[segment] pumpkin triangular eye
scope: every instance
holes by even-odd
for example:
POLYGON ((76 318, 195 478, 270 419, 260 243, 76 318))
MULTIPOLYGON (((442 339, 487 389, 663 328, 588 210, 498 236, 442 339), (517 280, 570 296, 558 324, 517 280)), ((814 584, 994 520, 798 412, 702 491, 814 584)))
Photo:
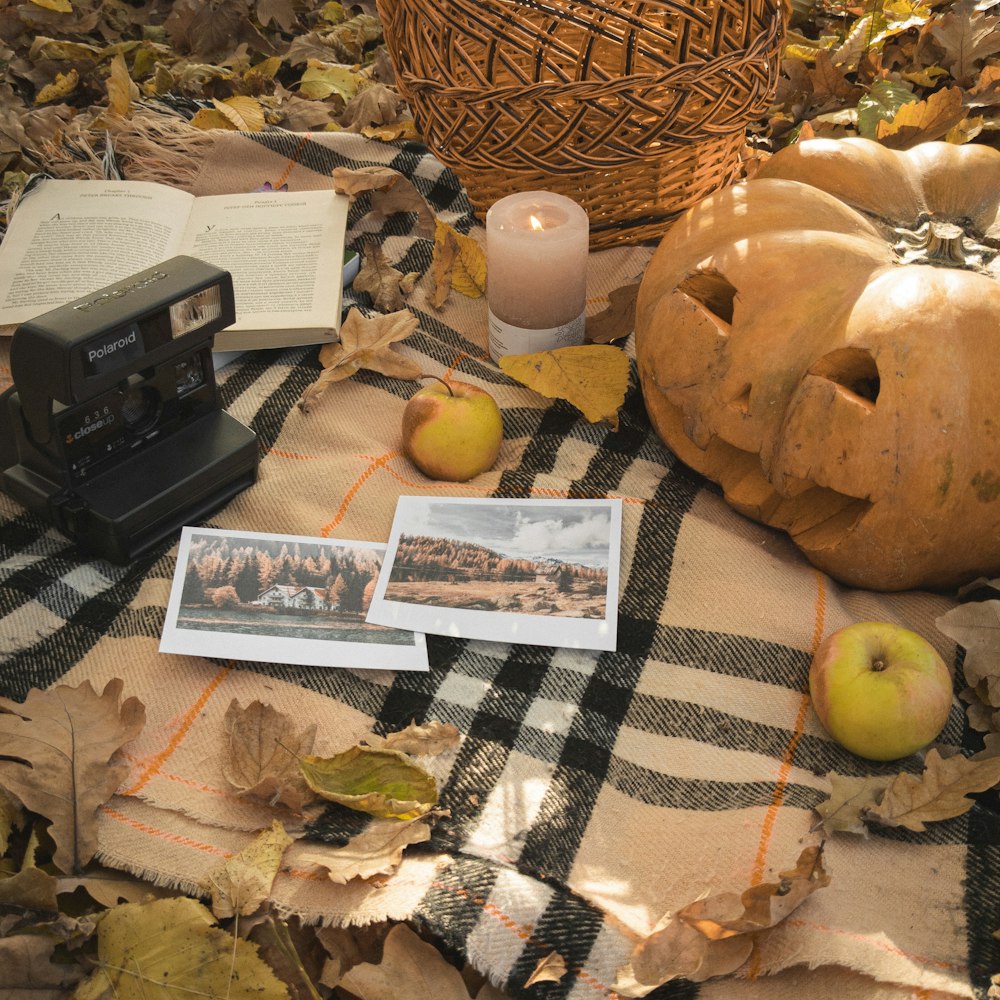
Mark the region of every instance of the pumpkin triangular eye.
POLYGON ((694 300, 715 317, 718 326, 730 327, 733 321, 734 303, 738 290, 719 272, 712 270, 703 270, 692 273, 679 284, 678 289, 694 300))
POLYGON ((809 369, 809 374, 827 379, 837 385, 871 409, 876 402, 880 388, 880 378, 875 359, 869 351, 858 348, 841 348, 825 355, 816 361, 809 369))

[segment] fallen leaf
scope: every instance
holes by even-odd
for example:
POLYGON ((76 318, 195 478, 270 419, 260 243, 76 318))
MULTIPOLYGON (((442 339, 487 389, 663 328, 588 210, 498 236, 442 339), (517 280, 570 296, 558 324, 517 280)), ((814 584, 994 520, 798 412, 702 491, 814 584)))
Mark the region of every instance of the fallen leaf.
POLYGON ((919 143, 941 139, 965 118, 965 111, 962 101, 962 92, 958 87, 933 92, 926 100, 903 104, 889 122, 882 120, 877 123, 875 138, 883 145, 893 149, 907 149, 919 143))
POLYGON ((80 80, 78 71, 74 68, 65 74, 57 73, 54 81, 40 89, 35 98, 35 104, 44 104, 67 98, 76 90, 80 80))
POLYGON ((410 820, 375 819, 359 834, 353 837, 343 847, 316 848, 297 854, 297 863, 311 864, 325 870, 330 880, 338 884, 344 884, 356 878, 367 879, 380 874, 391 874, 399 865, 406 847, 429 840, 432 831, 424 815, 410 820))
POLYGON ((356 746, 327 759, 308 755, 300 759, 300 767, 309 787, 320 796, 355 810, 382 818, 411 819, 430 811, 437 802, 438 790, 433 776, 413 762, 406 754, 393 750, 356 746))
POLYGON ((565 959, 558 953, 553 951, 539 961, 532 973, 524 983, 525 988, 541 982, 557 982, 565 976, 568 970, 565 959))
POLYGON ((69 993, 83 975, 80 965, 66 963, 64 954, 56 955, 56 949, 63 950, 59 941, 46 935, 35 932, 6 934, 0 938, 0 966, 3 970, 3 980, 6 996, 13 998, 33 998, 37 1000, 53 1000, 76 995, 69 993))
POLYGON ((375 139, 385 142, 421 141, 421 135, 414 120, 408 117, 404 117, 392 123, 381 126, 372 126, 363 128, 360 133, 367 138, 375 139))
POLYGON ((231 703, 223 721, 228 739, 222 757, 222 768, 225 778, 240 793, 275 804, 280 803, 293 810, 300 810, 310 794, 301 775, 297 758, 312 751, 317 727, 314 723, 302 729, 291 717, 257 701, 243 709, 235 698, 231 703))
POLYGON ((957 817, 967 812, 975 803, 967 795, 987 790, 1000 782, 1000 756, 974 760, 958 755, 943 759, 935 748, 926 753, 924 772, 919 777, 904 772, 892 780, 879 804, 866 812, 865 818, 886 826, 901 827, 917 832, 923 832, 926 828, 925 824, 957 817))
POLYGON ((471 1000, 459 971, 452 965, 430 944, 424 941, 405 924, 401 923, 393 927, 384 942, 382 961, 378 964, 364 963, 354 966, 343 977, 339 985, 361 1000, 398 1000, 402 991, 409 1000, 471 1000))
POLYGON ((212 913, 198 901, 183 896, 140 904, 124 904, 107 910, 98 926, 98 953, 93 974, 78 986, 72 1000, 148 1000, 152 995, 171 1000, 195 997, 224 997, 228 1000, 290 1000, 288 991, 257 953, 255 946, 216 927, 212 913))
POLYGON ((965 650, 962 668, 966 683, 975 690, 988 705, 1000 708, 1000 600, 985 600, 959 604, 934 621, 939 631, 953 640, 965 650))
POLYGON ((395 121, 398 116, 399 110, 405 103, 399 94, 380 83, 373 83, 359 90, 348 102, 339 120, 346 130, 352 132, 359 132, 365 127, 386 125, 395 121))
POLYGON ((393 377, 415 380, 421 376, 421 367, 414 362, 394 352, 389 345, 404 339, 419 325, 416 317, 406 309, 368 319, 353 307, 341 327, 339 343, 323 345, 319 353, 319 359, 324 368, 318 379, 304 391, 298 403, 300 409, 307 414, 328 385, 349 377, 362 369, 368 369, 393 377))
POLYGON ((471 237, 460 233, 452 227, 436 219, 435 225, 433 254, 430 271, 434 286, 430 298, 431 304, 436 308, 441 308, 447 300, 452 289, 470 298, 478 298, 486 293, 486 257, 483 249, 477 241, 471 237))
POLYGON ((429 239, 435 232, 435 216, 434 211, 409 178, 392 168, 377 166, 360 168, 335 168, 331 173, 335 189, 340 193, 347 195, 352 202, 365 193, 371 193, 371 213, 377 219, 383 219, 400 212, 415 213, 418 219, 412 235, 429 239))
POLYGON ((0 783, 26 807, 50 821, 49 833, 56 845, 53 861, 64 874, 78 874, 97 851, 97 810, 113 795, 129 770, 127 765, 110 763, 116 752, 140 733, 146 720, 144 706, 133 696, 118 704, 123 685, 121 678, 109 681, 99 697, 88 681, 76 687, 60 685, 46 691, 31 689, 23 705, 0 697, 0 740, 4 757, 0 761, 0 783))
POLYGON ((683 907, 658 927, 634 949, 630 963, 620 972, 616 990, 626 996, 644 996, 663 983, 681 977, 697 982, 734 972, 750 956, 754 935, 778 924, 817 890, 829 884, 830 880, 822 865, 822 845, 806 847, 801 853, 794 869, 779 873, 779 881, 753 886, 742 893, 726 892, 695 901, 683 907))
POLYGON ((629 381, 629 358, 621 349, 608 345, 581 345, 528 354, 510 355, 501 358, 498 365, 507 375, 548 398, 564 399, 579 409, 591 423, 607 420, 615 431, 619 428, 618 412, 624 401, 629 381))
POLYGON ((378 746, 417 756, 436 756, 457 746, 461 740, 461 734, 453 724, 432 721, 419 726, 412 722, 406 729, 388 734, 378 746))
POLYGON ((610 293, 608 307, 586 320, 586 339, 589 343, 606 344, 628 337, 635 329, 636 303, 639 287, 639 281, 617 288, 610 293))
POLYGON ((211 894, 211 910, 220 919, 237 915, 247 916, 259 910, 269 896, 274 879, 279 870, 285 850, 293 841, 280 822, 274 820, 270 830, 263 831, 246 847, 205 876, 200 887, 211 894))
POLYGON ((324 100, 336 93, 345 103, 353 97, 357 90, 357 77, 349 66, 325 64, 311 58, 300 80, 299 93, 301 97, 311 100, 324 100))
POLYGON ((357 292, 367 292, 372 298, 374 307, 381 312, 388 313, 402 309, 404 305, 404 295, 411 291, 420 275, 416 271, 405 274, 390 265, 386 259, 382 246, 372 241, 367 241, 363 249, 361 267, 352 284, 352 289, 357 292))
POLYGON ((943 64, 960 86, 971 85, 975 76, 976 64, 1000 51, 1000 33, 997 29, 996 17, 987 13, 976 0, 960 0, 930 26, 930 32, 934 39, 944 50, 943 64))
POLYGON ((828 836, 836 832, 846 832, 868 836, 868 829, 863 820, 863 813, 878 803, 892 778, 885 776, 856 777, 830 773, 828 777, 831 783, 831 797, 815 807, 815 811, 819 814, 823 831, 828 836))
POLYGON ((106 86, 108 97, 108 110, 113 114, 123 117, 128 117, 133 102, 139 98, 139 89, 131 80, 123 54, 119 51, 112 60, 106 86))
POLYGON ((213 98, 214 108, 228 120, 237 130, 249 132, 258 132, 263 130, 265 123, 265 116, 264 109, 259 100, 251 96, 239 95, 222 101, 213 98))

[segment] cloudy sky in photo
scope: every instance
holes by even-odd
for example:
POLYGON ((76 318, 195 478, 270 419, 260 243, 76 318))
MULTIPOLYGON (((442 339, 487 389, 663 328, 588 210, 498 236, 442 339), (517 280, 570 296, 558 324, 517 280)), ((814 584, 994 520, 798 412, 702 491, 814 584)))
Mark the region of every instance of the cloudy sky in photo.
POLYGON ((431 500, 415 503, 408 509, 401 530, 407 534, 421 534, 481 544, 509 557, 568 561, 595 567, 608 568, 611 516, 608 506, 597 501, 572 503, 564 502, 468 501, 445 503, 431 500))

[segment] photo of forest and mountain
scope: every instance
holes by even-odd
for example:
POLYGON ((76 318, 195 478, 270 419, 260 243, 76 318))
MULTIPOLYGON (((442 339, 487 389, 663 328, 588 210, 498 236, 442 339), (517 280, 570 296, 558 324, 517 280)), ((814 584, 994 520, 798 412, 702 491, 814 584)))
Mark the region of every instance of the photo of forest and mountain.
POLYGON ((214 533, 193 533, 188 548, 176 628, 274 636, 285 638, 413 645, 413 633, 366 622, 365 618, 380 570, 381 557, 374 548, 260 536, 242 536, 214 533))

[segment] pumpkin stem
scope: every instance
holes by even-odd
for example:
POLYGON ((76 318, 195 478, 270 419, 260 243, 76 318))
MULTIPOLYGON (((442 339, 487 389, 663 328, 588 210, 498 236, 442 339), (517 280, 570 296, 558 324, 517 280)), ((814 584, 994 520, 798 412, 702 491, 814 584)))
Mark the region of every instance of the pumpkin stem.
POLYGON ((960 226, 950 223, 932 221, 927 228, 924 249, 928 262, 949 266, 963 267, 969 263, 964 243, 964 231, 960 226))

